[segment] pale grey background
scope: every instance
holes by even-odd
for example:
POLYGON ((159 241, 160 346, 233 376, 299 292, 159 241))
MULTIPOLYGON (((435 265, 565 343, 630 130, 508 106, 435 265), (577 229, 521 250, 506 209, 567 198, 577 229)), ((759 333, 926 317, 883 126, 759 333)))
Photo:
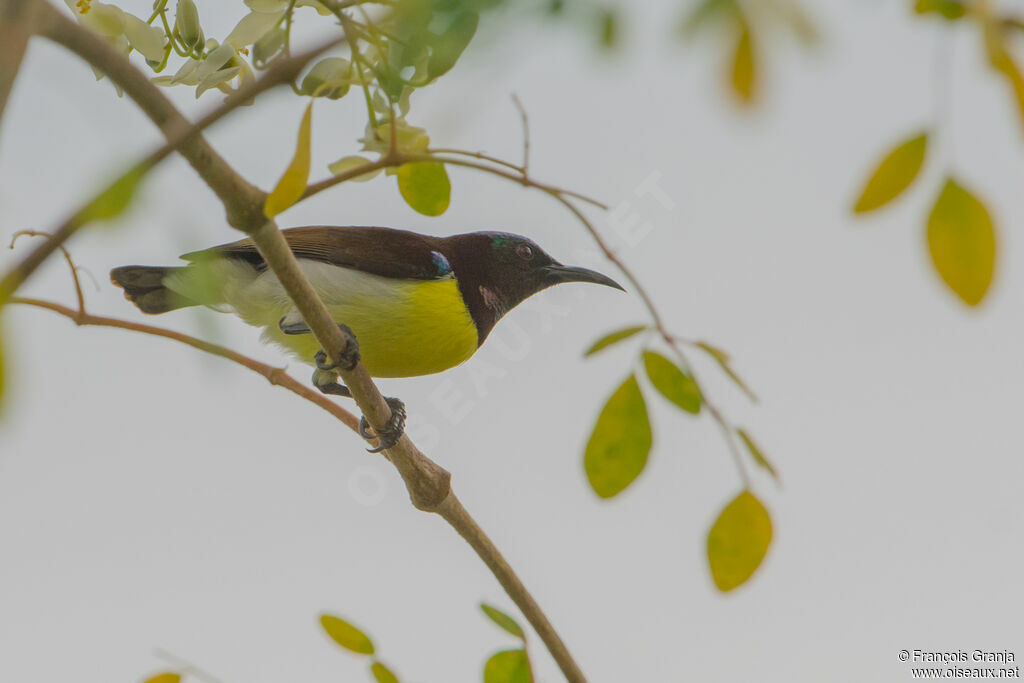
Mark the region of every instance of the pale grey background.
MULTIPOLYGON (((770 52, 766 106, 752 116, 734 111, 721 90, 721 48, 711 40, 680 48, 668 31, 678 3, 654 2, 629 7, 628 47, 614 59, 598 56, 577 32, 544 27, 499 42, 414 99, 413 123, 427 126, 435 143, 520 157, 520 128, 508 94, 517 91, 531 113, 535 175, 630 207, 655 229, 621 256, 639 271, 676 331, 723 345, 763 399, 754 407, 705 362, 698 367, 710 393, 756 434, 782 473, 783 489, 756 473, 756 489, 773 513, 777 539, 753 582, 727 597, 713 589, 704 558, 705 530, 740 485, 714 423, 686 418, 652 399, 656 444, 647 469, 627 494, 605 503, 590 493, 581 468, 582 447, 600 404, 633 363, 625 348, 584 363, 580 351, 606 329, 644 318, 636 298, 582 286, 552 290, 510 314, 496 333, 517 356, 492 343, 465 366, 441 376, 380 383, 407 401, 423 446, 451 471, 460 496, 510 558, 594 681, 903 681, 911 678, 898 649, 1007 649, 1024 656, 1020 628, 1024 464, 1019 443, 1024 248, 1019 239, 1022 134, 1007 87, 986 70, 975 32, 953 35, 948 120, 930 165, 910 197, 868 221, 853 221, 846 208, 881 149, 931 121, 938 25, 913 20, 905 3, 835 1, 814 6, 827 42, 809 57, 781 39, 770 52), (967 311, 937 282, 923 247, 923 219, 948 167, 983 196, 1000 228, 1001 261, 994 289, 980 311, 967 311), (468 417, 454 425, 430 396, 453 387, 475 402, 468 417), (676 203, 671 211, 632 190, 654 172, 676 203), (472 379, 496 367, 504 374, 479 390, 472 379)), ((5 314, 11 387, 0 435, 0 680, 134 681, 162 667, 152 648, 163 646, 229 682, 368 680, 363 662, 327 642, 315 618, 323 610, 344 614, 374 636, 384 660, 408 681, 475 681, 488 654, 513 643, 475 609, 481 599, 512 608, 488 571, 444 523, 412 509, 394 471, 326 415, 241 368, 168 341, 113 330, 81 329, 43 310, 14 309, 5 314)), ((63 51, 36 41, 13 93, 0 142, 0 239, 23 227, 50 227, 112 172, 160 140, 149 121, 63 51)), ((454 170, 453 207, 439 220, 416 215, 400 201, 392 178, 337 189, 282 215, 282 224, 383 224, 442 234, 486 228, 526 233, 561 258, 596 266, 587 237, 562 209, 540 195, 489 177, 454 170)), ((129 263, 174 263, 178 253, 237 238, 213 196, 177 158, 154 174, 138 207, 114 229, 97 228, 71 242, 75 256, 102 284, 86 292, 93 312, 142 319, 105 280, 109 267, 129 263)), ((211 140, 248 178, 268 188, 287 162, 303 101, 280 92, 211 131, 211 140)), ((316 167, 355 151, 365 112, 355 98, 342 105, 316 105, 316 167)), ((285 361, 240 323, 213 313, 186 311, 150 321, 212 337, 273 364, 285 361)), ((66 269, 56 258, 35 276, 26 293, 72 302, 66 269)), ((224 35, 243 10, 226 4, 203 9, 212 35, 224 35)), ((220 101, 179 91, 175 99, 194 116, 220 101)), ((534 636, 530 645, 542 681, 560 677, 534 636)))

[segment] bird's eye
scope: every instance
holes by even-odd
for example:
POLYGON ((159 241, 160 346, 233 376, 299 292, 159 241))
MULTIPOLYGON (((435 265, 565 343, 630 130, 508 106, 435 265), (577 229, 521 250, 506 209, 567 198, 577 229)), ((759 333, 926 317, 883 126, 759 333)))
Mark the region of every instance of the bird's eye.
POLYGON ((524 244, 519 244, 516 248, 516 252, 519 257, 526 261, 532 260, 533 256, 533 252, 532 248, 528 245, 524 244))

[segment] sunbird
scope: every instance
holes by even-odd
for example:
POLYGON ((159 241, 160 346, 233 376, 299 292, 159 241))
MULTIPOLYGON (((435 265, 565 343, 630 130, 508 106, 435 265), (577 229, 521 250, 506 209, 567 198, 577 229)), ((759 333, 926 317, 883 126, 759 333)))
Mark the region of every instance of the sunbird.
MULTIPOLYGON (((569 282, 596 283, 625 291, 616 281, 591 269, 561 265, 529 238, 504 232, 484 231, 441 237, 382 227, 305 226, 282 231, 299 264, 336 323, 349 337, 349 353, 340 366, 353 367, 360 359, 371 376, 387 378, 421 376, 440 372, 461 364, 475 353, 504 314, 532 295, 554 285, 569 282)), ((346 387, 338 382, 337 366, 330 363, 274 273, 270 271, 250 238, 182 255, 188 266, 123 266, 112 269, 110 278, 143 313, 158 314, 198 304, 234 314, 250 325, 262 328, 262 340, 279 346, 315 368, 313 383, 323 393, 352 396, 346 387)), ((405 407, 396 399, 388 398, 393 418, 376 451, 395 445, 404 425, 405 407)), ((360 432, 370 439, 363 419, 360 432)))

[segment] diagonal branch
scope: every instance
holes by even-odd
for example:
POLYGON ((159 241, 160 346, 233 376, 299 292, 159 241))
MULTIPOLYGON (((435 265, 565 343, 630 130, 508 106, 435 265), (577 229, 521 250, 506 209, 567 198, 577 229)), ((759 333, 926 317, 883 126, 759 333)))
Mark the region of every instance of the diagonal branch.
MULTIPOLYGON (((295 257, 275 223, 264 215, 265 193, 249 183, 235 171, 197 134, 177 140, 176 148, 218 196, 225 207, 229 224, 249 235, 331 360, 338 361, 347 342, 301 270, 295 257)), ((439 512, 471 545, 533 626, 569 681, 576 683, 586 679, 545 615, 502 556, 451 494, 450 474, 420 452, 407 436, 403 435, 399 442, 385 453, 402 476, 414 505, 423 511, 439 512)), ((187 125, 186 120, 157 88, 122 55, 89 32, 44 3, 40 5, 46 20, 40 33, 74 52, 119 85, 162 130, 170 143, 187 125)), ((379 433, 390 417, 390 409, 364 367, 358 363, 354 370, 339 372, 374 431, 379 433)))
POLYGON ((36 0, 0 0, 0 120, 2 120, 4 109, 24 55, 31 32, 36 0))

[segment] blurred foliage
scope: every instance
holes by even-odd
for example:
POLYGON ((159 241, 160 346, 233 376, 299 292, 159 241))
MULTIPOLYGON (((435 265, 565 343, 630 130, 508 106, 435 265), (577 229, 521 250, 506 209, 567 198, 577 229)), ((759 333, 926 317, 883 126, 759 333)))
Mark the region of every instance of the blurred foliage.
POLYGON ((775 468, 772 464, 765 456, 761 450, 754 441, 750 434, 744 428, 737 428, 736 433, 748 450, 755 463, 764 469, 777 481, 779 481, 779 476, 775 468))
MULTIPOLYGON (((596 421, 584 455, 584 467, 594 493, 603 498, 612 498, 627 488, 645 468, 652 445, 651 426, 642 390, 636 375, 631 375, 607 401, 596 421)), ((676 357, 676 361, 649 347, 641 346, 640 359, 651 387, 685 414, 697 416, 705 405, 726 432, 726 438, 736 457, 740 473, 749 486, 735 441, 742 443, 753 462, 779 482, 778 474, 746 429, 730 427, 723 417, 707 403, 696 379, 688 368, 684 356, 675 347, 677 340, 668 334, 647 326, 632 326, 610 332, 596 341, 583 355, 589 356, 644 333, 641 338, 646 340, 655 333, 661 335, 676 357)), ((730 590, 748 579, 767 550, 771 538, 769 514, 762 507, 763 521, 769 527, 768 535, 763 534, 762 521, 758 516, 730 512, 723 527, 720 519, 711 530, 715 540, 715 552, 708 555, 713 577, 728 575, 728 579, 715 579, 716 585, 723 590, 730 590), (741 571, 738 563, 728 559, 731 554, 748 558, 758 557, 748 571, 741 571)), ((711 357, 744 391, 753 396, 729 365, 729 356, 719 348, 702 341, 687 342, 711 357)), ((749 502, 745 498, 738 504, 741 512, 747 509, 749 502)))
POLYGON ((494 623, 512 635, 522 639, 525 637, 522 629, 514 619, 500 610, 485 603, 481 603, 480 608, 494 623))
POLYGON ((180 683, 181 679, 181 674, 168 672, 166 673, 161 673, 146 680, 145 683, 180 683))
POLYGON ((945 283, 968 305, 975 306, 983 299, 992 281, 996 257, 996 239, 993 224, 984 204, 954 179, 949 177, 934 205, 927 223, 927 241, 934 266, 945 283))
POLYGON ((855 213, 863 213, 877 209, 891 202, 910 186, 920 171, 925 158, 928 137, 927 133, 922 133, 900 143, 888 152, 869 179, 854 207, 855 213))
POLYGON ((631 337, 647 329, 648 325, 637 325, 623 328, 607 334, 593 343, 585 352, 584 356, 590 356, 604 349, 614 345, 631 337))
POLYGON ((307 186, 310 173, 311 157, 311 124, 312 102, 309 102, 300 123, 295 152, 293 158, 276 186, 266 198, 264 211, 267 216, 271 218, 282 212, 295 203, 303 194, 307 186))
MULTIPOLYGON (((973 307, 982 303, 990 289, 995 274, 999 243, 996 226, 984 202, 955 179, 956 171, 943 167, 946 179, 924 224, 926 241, 933 266, 943 282, 962 302, 973 307)), ((985 0, 915 0, 912 4, 913 12, 925 19, 938 19, 948 31, 966 28, 980 32, 985 53, 985 62, 1009 87, 1019 119, 1024 126, 1024 79, 1011 50, 1011 35, 1024 31, 1024 21, 1014 13, 1001 14, 995 3, 985 0)), ((861 215, 886 206, 906 191, 920 172, 925 162, 930 135, 926 130, 899 144, 886 153, 869 178, 854 206, 854 213, 861 215)), ((937 125, 945 124, 945 111, 936 113, 937 125)), ((941 79, 949 79, 948 66, 936 76, 941 79)))
POLYGON ((329 637, 336 643, 345 649, 356 654, 370 656, 369 671, 374 680, 378 683, 399 683, 399 679, 388 667, 375 657, 376 648, 370 638, 362 631, 350 623, 334 615, 324 614, 320 618, 321 626, 329 637))
MULTIPOLYGON (((533 683, 534 679, 531 664, 526 649, 526 638, 524 630, 516 620, 501 610, 482 602, 479 607, 488 618, 507 633, 517 638, 522 647, 496 652, 486 660, 483 672, 483 683, 533 683)), ((350 623, 338 617, 324 614, 320 619, 325 632, 337 643, 346 649, 357 654, 370 656, 374 655, 375 649, 369 637, 350 623)), ((370 672, 376 683, 399 683, 398 676, 376 658, 372 658, 370 664, 370 672)))
POLYGON ((718 589, 724 592, 730 591, 746 582, 758 568, 766 554, 772 538, 772 526, 769 514, 760 501, 750 491, 743 491, 724 508, 710 529, 707 540, 707 554, 713 580, 718 589))
POLYGON ((533 683, 534 679, 531 665, 526 648, 525 634, 521 626, 509 615, 492 606, 482 603, 480 607, 484 614, 503 630, 519 639, 523 645, 519 648, 500 651, 492 655, 485 663, 483 673, 483 683, 533 683))
POLYGON ((760 96, 764 53, 763 44, 768 42, 766 37, 782 29, 804 47, 814 46, 820 39, 819 31, 814 20, 808 15, 798 0, 699 0, 688 8, 681 23, 680 33, 684 38, 691 39, 707 33, 723 34, 725 38, 722 42, 728 46, 728 58, 725 71, 724 85, 733 92, 739 105, 746 107, 756 104, 760 96))

